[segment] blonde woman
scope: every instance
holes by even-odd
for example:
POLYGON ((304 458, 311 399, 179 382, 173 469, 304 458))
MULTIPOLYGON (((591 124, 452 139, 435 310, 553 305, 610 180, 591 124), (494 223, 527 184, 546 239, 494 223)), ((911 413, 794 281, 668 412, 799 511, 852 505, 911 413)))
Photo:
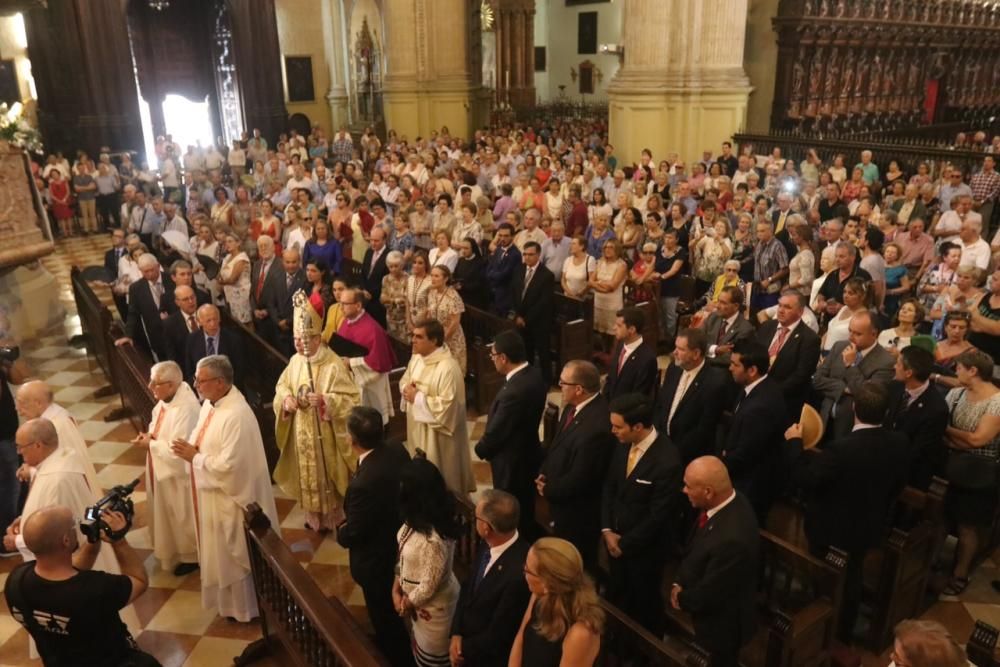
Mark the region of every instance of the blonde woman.
POLYGON ((252 320, 252 312, 250 304, 250 262, 249 258, 242 248, 242 240, 238 234, 232 232, 227 234, 224 241, 227 254, 221 265, 217 281, 223 290, 226 302, 234 319, 244 324, 249 324, 252 320))
POLYGON ((549 537, 538 540, 530 549, 525 562, 524 573, 531 597, 519 631, 514 640, 507 667, 586 667, 594 664, 599 653, 604 622, 604 616, 593 582, 583 569, 582 559, 576 548, 567 540, 549 537))
POLYGON ((427 256, 422 250, 416 250, 412 260, 411 273, 407 278, 406 291, 406 333, 408 339, 416 322, 424 319, 427 305, 427 295, 430 288, 429 263, 427 256))
POLYGON ((594 269, 590 274, 589 283, 595 294, 594 307, 594 330, 613 336, 616 314, 624 305, 623 288, 627 275, 627 265, 621 258, 621 248, 616 239, 609 239, 603 243, 602 257, 598 260, 594 269))

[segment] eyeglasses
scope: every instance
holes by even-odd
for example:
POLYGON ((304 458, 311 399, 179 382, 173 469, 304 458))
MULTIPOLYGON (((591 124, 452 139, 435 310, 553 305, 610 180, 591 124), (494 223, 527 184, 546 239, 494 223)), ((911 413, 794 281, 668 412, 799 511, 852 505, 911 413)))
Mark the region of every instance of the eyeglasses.
POLYGON ((16 445, 16 452, 19 454, 23 453, 26 449, 38 443, 38 441, 34 441, 21 445, 16 445))
POLYGON ((559 387, 570 386, 581 386, 580 383, 576 383, 564 381, 560 379, 558 382, 559 387))
POLYGON ((194 378, 194 383, 196 386, 201 385, 217 380, 221 379, 220 375, 215 377, 213 377, 200 379, 197 377, 194 378))

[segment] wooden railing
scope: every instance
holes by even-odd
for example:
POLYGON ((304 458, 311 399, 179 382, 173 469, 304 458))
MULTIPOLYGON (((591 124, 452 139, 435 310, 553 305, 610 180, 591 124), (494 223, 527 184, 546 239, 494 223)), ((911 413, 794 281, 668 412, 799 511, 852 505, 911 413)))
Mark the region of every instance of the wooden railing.
POLYGON ((389 664, 340 600, 326 597, 311 575, 307 573, 257 504, 252 504, 244 511, 244 525, 263 638, 251 644, 236 661, 236 665, 249 665, 264 654, 278 652, 285 658, 278 664, 292 664, 302 667, 383 667, 389 664))
POLYGON ((461 319, 461 323, 467 344, 468 372, 472 379, 473 396, 470 402, 479 414, 486 414, 504 382, 504 377, 497 372, 490 356, 492 341, 499 332, 515 328, 513 321, 498 316, 493 313, 467 305, 461 319))
POLYGON ((113 341, 124 336, 120 322, 114 321, 105 332, 106 341, 112 351, 111 364, 113 383, 118 389, 125 415, 138 433, 147 431, 153 408, 157 402, 149 387, 150 373, 152 362, 133 345, 116 346, 113 341))
POLYGON ((71 285, 85 343, 88 350, 111 384, 110 388, 102 389, 102 395, 109 395, 117 390, 113 383, 111 372, 111 354, 113 346, 109 349, 106 333, 110 326, 113 318, 110 311, 100 300, 87 283, 83 280, 80 268, 74 265, 71 269, 71 285))

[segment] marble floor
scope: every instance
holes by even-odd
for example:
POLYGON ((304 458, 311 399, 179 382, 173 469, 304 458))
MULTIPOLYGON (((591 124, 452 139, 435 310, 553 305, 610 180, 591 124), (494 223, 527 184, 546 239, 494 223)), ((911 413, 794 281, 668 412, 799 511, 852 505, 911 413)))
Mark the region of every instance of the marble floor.
MULTIPOLYGON (((128 421, 105 421, 105 416, 121 405, 117 396, 99 397, 96 392, 105 385, 103 375, 82 348, 71 346, 68 339, 81 332, 69 279, 70 267, 100 264, 107 245, 107 238, 96 236, 59 241, 57 253, 42 260, 45 268, 55 276, 59 286, 59 299, 66 312, 63 322, 21 344, 35 375, 51 383, 57 401, 78 419, 101 483, 107 487, 129 482, 143 475, 145 452, 129 443, 136 434, 128 421)), ((137 504, 136 526, 128 538, 142 556, 150 576, 150 589, 135 602, 142 628, 136 639, 166 667, 212 667, 228 664, 249 643, 260 636, 258 625, 233 623, 201 608, 198 572, 179 578, 160 570, 152 554, 146 519, 145 489, 141 484, 133 496, 137 504)), ((301 508, 275 488, 283 538, 326 594, 338 596, 363 623, 367 624, 362 593, 349 576, 348 554, 329 536, 319 536, 303 529, 304 519, 301 508)), ((977 571, 968 590, 956 601, 936 602, 924 616, 944 623, 961 642, 967 639, 977 618, 1000 628, 1000 595, 993 591, 989 581, 1000 576, 1000 569, 989 559, 977 571)), ((42 664, 28 659, 28 635, 11 616, 0 595, 0 667, 42 664)), ((489 483, 489 468, 473 455, 475 476, 481 489, 489 483)), ((0 585, 20 561, 19 557, 0 559, 0 585)), ((889 662, 885 655, 863 654, 864 667, 882 667, 889 662)), ((485 418, 470 420, 469 428, 473 443, 482 434, 485 418)), ((100 294, 110 306, 110 294, 100 294)), ((266 659, 257 664, 276 664, 266 659)))

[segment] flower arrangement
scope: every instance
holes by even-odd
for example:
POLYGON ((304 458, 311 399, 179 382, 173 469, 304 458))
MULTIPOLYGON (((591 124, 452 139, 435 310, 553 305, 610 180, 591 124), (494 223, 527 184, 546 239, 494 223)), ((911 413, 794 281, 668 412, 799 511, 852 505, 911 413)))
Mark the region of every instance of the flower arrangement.
POLYGON ((37 129, 31 126, 23 116, 23 107, 20 102, 16 102, 10 109, 6 103, 0 103, 0 141, 4 141, 28 151, 37 152, 42 151, 42 143, 41 136, 37 129))

